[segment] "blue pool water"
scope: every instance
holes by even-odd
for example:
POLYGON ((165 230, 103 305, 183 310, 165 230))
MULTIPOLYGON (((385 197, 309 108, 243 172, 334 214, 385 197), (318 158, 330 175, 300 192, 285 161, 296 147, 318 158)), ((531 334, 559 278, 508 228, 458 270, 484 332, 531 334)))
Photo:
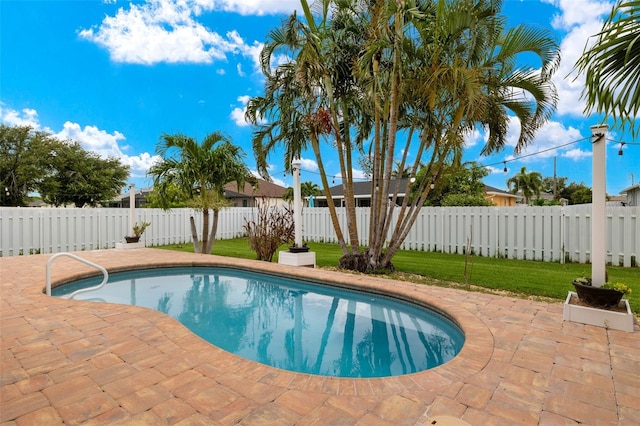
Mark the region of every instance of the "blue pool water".
MULTIPOLYGON (((216 346, 253 361, 292 371, 336 377, 383 377, 413 373, 438 366, 453 358, 460 350, 464 342, 464 335, 457 326, 438 313, 385 297, 273 276, 225 268, 192 267, 145 270, 111 274, 107 284, 100 290, 79 294, 73 299, 136 305, 155 309, 175 318, 196 334, 216 346)), ((53 296, 64 297, 77 289, 98 285, 100 277, 80 281, 53 289, 53 296)))

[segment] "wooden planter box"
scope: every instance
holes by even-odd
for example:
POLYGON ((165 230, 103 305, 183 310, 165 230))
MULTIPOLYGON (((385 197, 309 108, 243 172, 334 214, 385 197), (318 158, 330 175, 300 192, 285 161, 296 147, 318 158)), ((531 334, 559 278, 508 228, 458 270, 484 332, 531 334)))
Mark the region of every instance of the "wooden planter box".
POLYGON ((622 299, 618 306, 624 308, 625 312, 618 312, 600 308, 576 305, 570 303, 572 296, 578 297, 577 293, 573 292, 569 292, 563 308, 563 320, 570 321, 628 332, 634 332, 634 317, 632 313, 627 299, 622 299))

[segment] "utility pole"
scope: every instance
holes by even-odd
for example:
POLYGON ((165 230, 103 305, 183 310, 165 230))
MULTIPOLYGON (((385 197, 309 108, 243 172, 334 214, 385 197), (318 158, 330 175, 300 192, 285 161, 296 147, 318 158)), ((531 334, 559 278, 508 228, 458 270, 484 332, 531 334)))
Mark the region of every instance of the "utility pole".
POLYGON ((557 177, 556 170, 557 156, 554 156, 554 166, 553 185, 553 197, 555 201, 557 198, 557 177))

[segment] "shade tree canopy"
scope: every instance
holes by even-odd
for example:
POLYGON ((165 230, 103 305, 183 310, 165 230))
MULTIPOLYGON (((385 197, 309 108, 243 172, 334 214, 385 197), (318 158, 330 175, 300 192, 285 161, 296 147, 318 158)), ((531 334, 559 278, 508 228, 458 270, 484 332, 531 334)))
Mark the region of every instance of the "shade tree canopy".
POLYGON ((2 191, 0 197, 1 205, 12 206, 24 206, 29 193, 38 193, 45 202, 57 206, 72 204, 78 207, 99 205, 114 198, 125 187, 130 168, 115 158, 103 158, 92 152, 84 150, 77 141, 60 141, 47 132, 36 130, 28 126, 15 126, 0 125, 0 184, 2 191))

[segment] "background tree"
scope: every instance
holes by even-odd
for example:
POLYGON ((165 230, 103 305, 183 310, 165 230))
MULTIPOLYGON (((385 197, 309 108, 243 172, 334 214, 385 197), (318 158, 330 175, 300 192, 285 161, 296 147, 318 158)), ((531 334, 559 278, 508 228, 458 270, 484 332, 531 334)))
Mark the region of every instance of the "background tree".
MULTIPOLYGON (((301 183, 301 196, 303 199, 307 197, 321 195, 322 191, 319 186, 311 181, 306 181, 301 183)), ((292 203, 294 199, 294 191, 293 187, 288 187, 283 195, 283 199, 288 202, 292 203)))
POLYGON ((594 110, 613 118, 615 123, 623 129, 628 126, 635 136, 640 130, 635 119, 640 113, 640 0, 619 0, 614 6, 600 32, 595 35, 596 41, 592 47, 586 48, 576 64, 577 71, 586 75, 585 87, 583 95, 587 102, 585 113, 594 110))
MULTIPOLYGON (((447 164, 443 167, 443 171, 439 180, 433 181, 434 187, 424 205, 439 206, 490 206, 493 204, 485 197, 485 186, 482 180, 489 173, 486 168, 479 166, 475 161, 461 165, 447 164)), ((424 172, 420 171, 416 180, 422 180, 424 172)))
POLYGON ((37 131, 28 126, 9 126, 2 124, 0 128, 0 205, 7 206, 24 206, 27 195, 31 192, 37 191, 38 185, 44 177, 50 173, 50 161, 60 142, 44 132, 37 131))
POLYGON ((539 198, 543 182, 541 174, 534 171, 530 172, 526 172, 526 167, 522 166, 521 171, 507 180, 507 186, 511 191, 513 193, 521 192, 521 193, 525 199, 525 204, 529 205, 533 195, 539 198))
POLYGON ((552 194, 554 194, 554 199, 559 200, 561 197, 561 192, 566 188, 566 184, 568 179, 567 177, 556 177, 554 180, 554 177, 544 177, 542 183, 541 191, 552 194), (555 189, 555 195, 554 192, 554 187, 555 189))
POLYGON ((49 158, 50 173, 38 184, 38 190, 44 201, 55 206, 62 206, 72 203, 77 207, 92 206, 97 206, 116 197, 125 185, 129 174, 129 167, 121 163, 119 159, 113 158, 102 159, 98 154, 84 150, 78 142, 69 141, 57 145, 57 148, 49 158))
POLYGON ((572 182, 560 191, 560 196, 567 199, 569 204, 583 204, 592 202, 592 192, 591 188, 587 187, 583 182, 579 183, 572 182))
POLYGON ((146 202, 146 208, 162 208, 167 209, 188 207, 188 201, 176 185, 168 185, 165 191, 164 197, 166 200, 161 199, 160 195, 155 191, 151 191, 148 196, 146 202))
POLYGON ((203 215, 202 245, 199 240, 194 218, 190 217, 190 221, 195 252, 210 254, 213 246, 217 229, 219 210, 227 205, 224 196, 224 186, 230 182, 236 182, 240 190, 251 174, 242 160, 243 154, 240 148, 232 144, 230 140, 220 132, 212 132, 200 144, 193 138, 179 134, 174 135, 163 134, 155 152, 164 158, 150 168, 148 174, 154 179, 154 191, 157 191, 159 205, 168 210, 176 191, 188 200, 191 207, 201 210, 203 215), (213 224, 209 225, 209 210, 213 210, 213 224))
POLYGON ((72 141, 61 141, 45 132, 37 131, 27 126, 11 127, 0 124, 0 175, 2 191, 0 198, 3 205, 19 206, 24 205, 27 194, 31 192, 38 192, 45 202, 58 206, 73 203, 77 208, 87 205, 96 206, 117 196, 125 185, 129 175, 128 168, 117 159, 103 159, 96 154, 83 149, 79 143, 72 141))

